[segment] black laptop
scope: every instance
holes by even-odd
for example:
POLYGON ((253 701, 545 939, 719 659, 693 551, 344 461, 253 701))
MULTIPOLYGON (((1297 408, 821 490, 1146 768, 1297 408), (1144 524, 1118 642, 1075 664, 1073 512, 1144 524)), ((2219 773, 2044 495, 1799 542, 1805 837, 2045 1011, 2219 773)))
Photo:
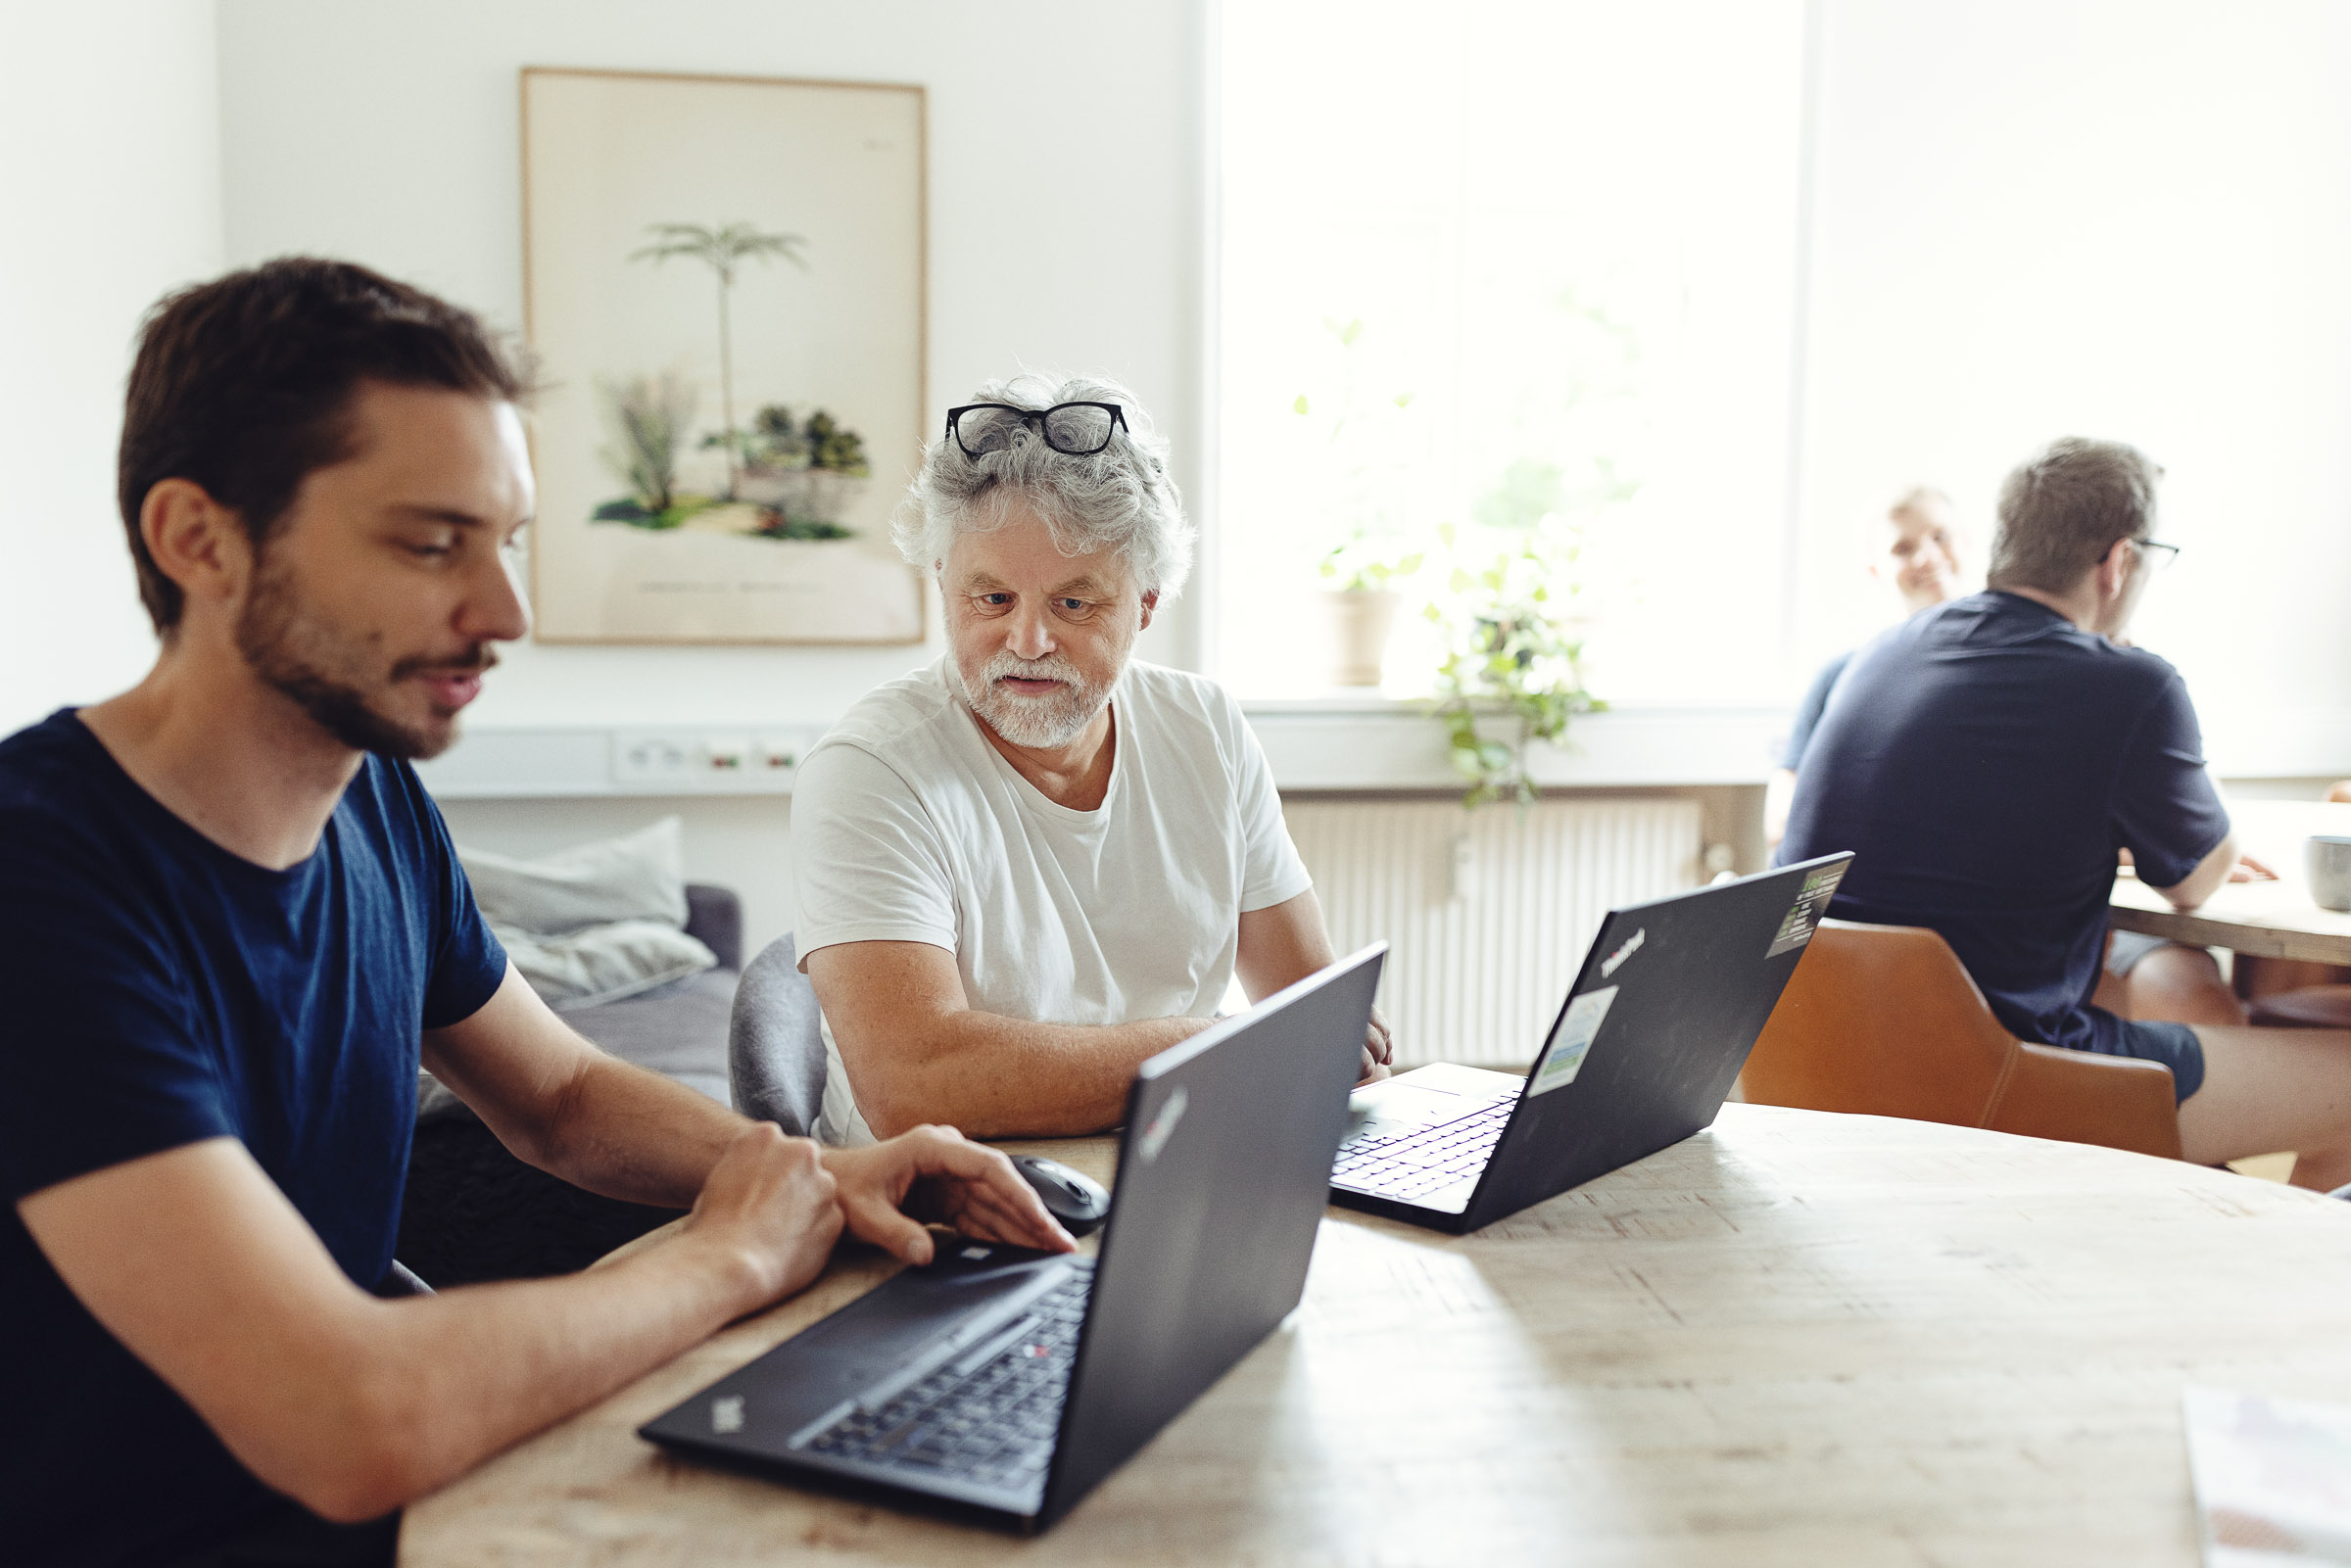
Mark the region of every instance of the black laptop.
POLYGON ((1458 1233, 1473 1230, 1678 1142, 1712 1123, 1852 857, 1829 856, 1609 913, 1526 1077, 1448 1065, 1421 1068, 1358 1092, 1330 1180, 1338 1204, 1458 1233))
POLYGON ((1261 1341, 1299 1302, 1386 950, 1377 943, 1144 1063, 1131 1085, 1113 1199, 1097 1259, 943 1238, 933 1264, 907 1270, 640 1429, 643 1437, 688 1455, 897 1502, 948 1508, 1031 1531, 1049 1527, 1261 1341))

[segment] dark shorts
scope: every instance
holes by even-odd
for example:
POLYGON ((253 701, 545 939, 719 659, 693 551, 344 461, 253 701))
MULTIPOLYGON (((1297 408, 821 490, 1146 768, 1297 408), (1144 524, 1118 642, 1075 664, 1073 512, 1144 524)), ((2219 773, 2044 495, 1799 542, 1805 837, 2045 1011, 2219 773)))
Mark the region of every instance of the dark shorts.
POLYGON ((2171 1069, 2175 1082, 2176 1102, 2183 1102, 2199 1090, 2206 1070, 2201 1043, 2191 1026, 2180 1022, 2119 1020, 2121 1054, 2160 1063, 2171 1069))

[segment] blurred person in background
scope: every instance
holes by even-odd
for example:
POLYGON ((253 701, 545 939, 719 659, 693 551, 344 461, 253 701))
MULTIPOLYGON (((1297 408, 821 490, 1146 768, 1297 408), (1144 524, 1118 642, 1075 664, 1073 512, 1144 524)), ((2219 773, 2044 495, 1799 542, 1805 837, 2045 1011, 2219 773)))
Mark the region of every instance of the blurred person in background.
MULTIPOLYGON (((1957 531, 1950 498, 1932 488, 1916 487, 1901 496, 1887 512, 1885 530, 1867 570, 1872 580, 1892 589, 1900 597, 1906 617, 1949 600, 1961 593, 1957 531)), ((1776 846, 1784 834, 1798 771, 1811 736, 1854 650, 1847 650, 1830 659, 1815 676, 1799 704, 1780 765, 1768 782, 1765 807, 1767 843, 1776 846)))

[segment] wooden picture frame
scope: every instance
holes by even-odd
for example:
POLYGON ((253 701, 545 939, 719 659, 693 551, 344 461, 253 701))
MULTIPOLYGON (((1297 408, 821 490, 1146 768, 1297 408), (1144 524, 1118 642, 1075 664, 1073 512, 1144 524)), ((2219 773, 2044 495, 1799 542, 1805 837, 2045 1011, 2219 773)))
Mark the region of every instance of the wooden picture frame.
POLYGON ((721 645, 918 643, 926 631, 923 581, 890 545, 888 521, 918 462, 926 431, 927 99, 920 85, 528 68, 520 75, 526 328, 544 383, 531 422, 540 505, 529 547, 538 641, 549 642, 721 645))

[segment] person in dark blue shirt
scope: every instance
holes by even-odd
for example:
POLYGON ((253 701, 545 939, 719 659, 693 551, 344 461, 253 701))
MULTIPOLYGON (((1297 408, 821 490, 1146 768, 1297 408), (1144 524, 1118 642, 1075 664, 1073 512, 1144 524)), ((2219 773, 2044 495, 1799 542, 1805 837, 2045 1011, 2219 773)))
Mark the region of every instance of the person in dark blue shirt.
POLYGON ((509 551, 534 503, 514 368, 471 315, 346 263, 289 259, 181 292, 149 317, 130 380, 120 457, 121 513, 161 653, 137 688, 0 740, 0 1291, 10 1334, 0 1364, 0 1552, 11 1564, 389 1562, 403 1504, 815 1277, 843 1227, 921 1262, 934 1243, 899 1199, 981 1236, 1052 1249, 1072 1245, 1002 1156, 932 1127, 864 1151, 824 1151, 599 1051, 564 1026, 516 974, 480 918, 440 818, 408 762, 446 748, 502 642, 528 628, 509 551), (578 1276, 416 1294, 392 1257, 420 1064, 468 1102, 521 1159, 611 1197, 692 1211, 684 1225, 622 1263, 578 1276))
POLYGON ((2329 1189, 2351 1175, 2351 1033, 2125 1020, 2093 1004, 2119 850, 2131 850, 2138 876, 2183 910, 2200 905, 2236 868, 2238 848, 2202 756, 2199 727, 2181 676, 2159 656, 2117 642, 2154 570, 2175 548, 2151 538, 2158 468, 2132 447, 2067 438, 2019 467, 2004 483, 1987 591, 1927 611, 1858 650, 1830 698, 1799 773, 1781 864, 1846 849, 1857 854, 1829 911, 1842 920, 1933 927, 1948 941, 2004 1025, 2020 1037, 2048 1045, 2156 1060, 2173 1070, 2185 1157, 2206 1164, 2285 1148, 2300 1151, 2295 1182, 2329 1189))

